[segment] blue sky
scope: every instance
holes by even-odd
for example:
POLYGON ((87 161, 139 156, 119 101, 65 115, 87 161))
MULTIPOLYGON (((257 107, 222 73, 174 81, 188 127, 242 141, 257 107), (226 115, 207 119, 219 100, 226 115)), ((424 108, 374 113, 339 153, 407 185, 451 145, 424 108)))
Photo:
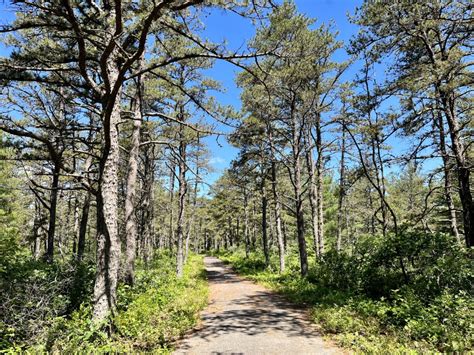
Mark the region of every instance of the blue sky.
MULTIPOLYGON (((353 14, 356 7, 361 4, 362 0, 295 0, 298 10, 313 18, 317 19, 317 24, 333 22, 335 30, 339 32, 338 39, 347 42, 357 31, 357 27, 349 22, 347 14, 353 14)), ((235 49, 244 48, 246 41, 253 37, 255 29, 250 20, 240 17, 235 14, 228 13, 218 10, 213 10, 210 15, 202 20, 206 27, 204 36, 215 42, 227 41, 228 47, 235 49)), ((231 64, 219 60, 207 74, 221 83, 226 92, 215 95, 220 103, 234 106, 236 110, 240 108, 239 91, 234 82, 235 76, 240 70, 231 64)), ((206 139, 209 147, 211 158, 210 162, 215 171, 205 178, 210 183, 214 182, 237 154, 237 150, 229 145, 224 137, 210 137, 206 139)), ((0 24, 5 24, 15 17, 7 8, 8 1, 0 1, 0 24)), ((352 68, 344 75, 348 78, 355 75, 356 68, 352 68)), ((7 50, 0 43, 0 55, 7 55, 7 50)), ((219 131, 230 132, 230 127, 220 126, 219 131)), ((344 53, 340 52, 337 59, 345 59, 344 53)))
MULTIPOLYGON (((357 33, 357 27, 349 22, 347 14, 353 14, 357 6, 361 5, 362 1, 358 0, 295 0, 296 5, 299 11, 310 17, 317 19, 317 24, 334 22, 334 29, 339 32, 338 39, 347 43, 352 36, 357 33)), ((237 49, 245 45, 246 41, 254 36, 255 29, 249 20, 244 19, 232 14, 225 13, 221 11, 215 11, 204 20, 206 27, 205 35, 210 39, 217 42, 225 40, 230 48, 237 49)), ((240 69, 228 63, 218 61, 212 70, 208 70, 208 74, 220 82, 227 92, 215 95, 221 103, 240 108, 239 91, 235 84, 234 79, 240 69)), ((227 143, 223 136, 217 142, 215 137, 208 137, 207 142, 211 151, 212 160, 211 164, 216 172, 209 175, 207 180, 210 184, 217 179, 225 168, 229 166, 230 161, 235 157, 238 151, 227 143)), ((355 75, 355 68, 351 68, 344 76, 351 77, 355 75)), ((344 53, 340 52, 337 59, 345 59, 344 53)), ((221 130, 228 131, 230 129, 222 126, 221 130)))

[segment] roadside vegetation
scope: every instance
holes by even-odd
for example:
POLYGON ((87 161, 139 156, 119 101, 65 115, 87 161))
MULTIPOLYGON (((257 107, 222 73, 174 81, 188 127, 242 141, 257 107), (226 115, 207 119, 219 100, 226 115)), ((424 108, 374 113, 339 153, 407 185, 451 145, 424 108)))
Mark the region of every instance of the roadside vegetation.
POLYGON ((415 236, 406 236, 397 240, 391 239, 389 244, 383 243, 374 244, 361 241, 355 248, 352 254, 327 252, 323 260, 310 264, 309 277, 301 278, 298 273, 298 262, 296 250, 291 251, 287 259, 288 269, 283 275, 278 273, 278 258, 272 258, 270 265, 266 268, 263 253, 252 253, 246 258, 243 250, 225 251, 216 254, 224 261, 230 263, 238 273, 283 294, 294 303, 304 305, 310 308, 311 319, 320 326, 321 331, 341 346, 361 353, 376 354, 416 353, 420 354, 441 352, 446 353, 465 353, 473 350, 474 342, 474 313, 472 284, 474 280, 472 255, 457 246, 451 247, 449 237, 444 235, 430 236, 417 236, 418 242, 405 257, 410 261, 409 282, 405 283, 397 267, 396 257, 390 251, 394 244, 407 243, 406 237, 412 242, 415 236))
POLYGON ((173 343, 196 324, 199 312, 207 303, 207 283, 205 276, 202 256, 191 255, 185 268, 183 277, 178 279, 175 272, 176 266, 170 253, 163 253, 156 256, 145 265, 141 262, 137 267, 135 285, 120 284, 117 295, 117 310, 114 316, 101 323, 96 323, 91 320, 91 301, 77 303, 82 299, 89 300, 92 288, 93 274, 87 265, 82 266, 80 275, 71 274, 72 267, 67 264, 16 265, 22 274, 15 274, 15 281, 10 280, 7 288, 6 280, 2 280, 3 297, 1 339, 2 351, 8 353, 136 353, 169 353, 173 348, 173 343), (82 284, 82 294, 78 296, 78 283, 82 284))

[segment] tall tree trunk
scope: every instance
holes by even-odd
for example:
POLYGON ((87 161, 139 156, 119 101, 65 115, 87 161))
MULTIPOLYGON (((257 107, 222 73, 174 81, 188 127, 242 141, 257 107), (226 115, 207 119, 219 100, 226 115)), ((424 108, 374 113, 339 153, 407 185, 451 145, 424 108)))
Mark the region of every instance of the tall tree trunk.
POLYGON ((72 232, 73 248, 73 257, 75 258, 77 254, 77 238, 79 234, 80 219, 79 216, 79 197, 77 193, 76 192, 74 199, 74 215, 73 213, 74 223, 72 232))
POLYGON ((169 192, 170 194, 170 202, 169 207, 170 205, 169 232, 169 238, 168 242, 169 250, 171 251, 173 250, 174 238, 174 199, 175 177, 175 165, 173 162, 170 168, 170 178, 169 176, 170 182, 169 192))
POLYGON ((455 158, 458 172, 459 194, 462 206, 465 242, 467 247, 474 247, 474 206, 470 186, 470 173, 469 164, 461 137, 459 123, 455 111, 455 93, 453 92, 449 93, 449 94, 437 87, 446 118, 448 123, 451 140, 451 145, 455 158))
POLYGON ((156 247, 154 220, 154 193, 155 171, 155 167, 154 158, 155 154, 153 145, 148 145, 145 151, 144 162, 144 182, 143 191, 144 193, 142 205, 142 219, 141 223, 142 227, 142 256, 146 266, 148 265, 148 261, 152 253, 152 247, 156 247))
POLYGON ((273 134, 270 122, 267 121, 267 134, 270 145, 271 155, 271 180, 273 197, 274 205, 274 213, 275 225, 278 247, 279 255, 279 259, 280 273, 283 273, 285 270, 285 247, 283 234, 282 229, 281 210, 281 206, 280 197, 278 191, 277 170, 274 144, 273 141, 273 134))
POLYGON ((345 125, 343 121, 342 128, 341 147, 341 151, 339 177, 339 190, 338 201, 337 224, 337 233, 336 250, 339 252, 342 248, 342 229, 344 209, 345 193, 345 170, 346 136, 345 125))
POLYGON ((283 233, 282 229, 281 208, 280 196, 279 196, 277 184, 278 184, 277 180, 276 163, 273 159, 271 166, 272 174, 272 188, 274 203, 274 207, 275 223, 277 239, 279 253, 279 257, 280 273, 283 273, 285 270, 285 246, 283 233))
POLYGON ((437 113, 437 124, 439 132, 439 147, 443 162, 444 182, 444 189, 445 197, 449 213, 450 221, 450 227, 452 235, 456 238, 457 242, 461 244, 461 240, 460 235, 458 230, 456 214, 452 193, 451 179, 450 177, 449 158, 446 146, 444 125, 442 113, 439 110, 437 113))
POLYGON ((316 169, 316 183, 317 209, 318 213, 317 224, 318 241, 319 249, 319 254, 321 257, 324 253, 325 246, 324 235, 324 215, 323 206, 324 202, 323 197, 323 171, 324 167, 323 154, 323 146, 321 124, 321 118, 318 112, 315 126, 316 136, 315 144, 317 152, 316 169))
POLYGON ((305 235, 304 216, 303 205, 301 177, 301 172, 300 161, 298 157, 295 162, 295 179, 294 183, 295 185, 294 189, 295 195, 295 206, 297 229, 297 238, 299 251, 300 261, 300 272, 303 277, 307 276, 308 272, 308 265, 307 256, 305 235))
POLYGON ((68 244, 71 239, 74 240, 74 238, 69 238, 74 231, 74 227, 71 228, 71 217, 75 217, 74 216, 72 201, 73 197, 71 193, 60 193, 59 196, 60 201, 67 201, 66 208, 65 220, 59 219, 59 223, 60 227, 58 238, 58 248, 59 254, 62 260, 64 259, 68 244))
POLYGON ((139 76, 137 80, 137 86, 134 100, 133 119, 133 125, 131 139, 131 147, 128 161, 125 203, 125 234, 126 238, 125 261, 125 282, 129 285, 133 285, 134 281, 134 277, 135 261, 137 249, 137 237, 136 206, 137 200, 136 196, 137 188, 139 157, 141 139, 141 130, 143 118, 142 115, 142 91, 141 77, 139 76))
POLYGON ((33 226, 33 238, 34 242, 33 251, 34 258, 35 260, 39 260, 41 256, 41 242, 42 244, 41 237, 41 230, 43 222, 42 217, 42 213, 40 204, 36 198, 35 201, 35 210, 33 226))
POLYGON ((282 229, 283 235, 284 249, 287 250, 288 244, 287 236, 288 236, 286 225, 283 221, 282 219, 282 229))
POLYGON ((300 262, 300 271, 302 276, 306 277, 308 273, 307 246, 306 247, 303 202, 302 180, 301 157, 302 150, 301 143, 305 127, 301 124, 298 121, 295 110, 295 103, 293 99, 291 112, 292 130, 292 149, 293 171, 292 182, 294 190, 295 212, 296 216, 297 238, 300 262))
POLYGON ((184 257, 183 243, 184 233, 185 214, 186 194, 187 187, 186 178, 186 144, 184 134, 183 132, 184 128, 181 124, 180 129, 179 160, 178 167, 178 186, 179 192, 178 209, 177 232, 176 231, 177 239, 177 265, 176 272, 178 277, 183 277, 184 257))
POLYGON ((229 243, 230 248, 234 247, 233 246, 233 236, 232 223, 232 219, 229 215, 228 218, 228 232, 227 232, 229 243))
POLYGON ((317 193, 315 165, 313 159, 312 149, 308 149, 306 153, 307 166, 309 177, 309 199, 311 211, 312 222, 312 226, 313 246, 315 255, 317 261, 320 256, 320 247, 319 240, 320 242, 318 227, 319 226, 318 221, 319 212, 318 211, 317 193))
POLYGON ((244 198, 244 228, 245 248, 245 254, 246 258, 248 258, 250 250, 250 243, 249 226, 249 222, 248 201, 248 195, 246 191, 244 190, 243 194, 244 198))
MULTIPOLYGON (((188 224, 186 235, 185 251, 185 255, 184 259, 187 260, 189 249, 191 230, 194 225, 195 221, 197 201, 197 195, 199 183, 199 175, 200 171, 199 160, 199 155, 200 154, 196 153, 196 173, 193 191, 192 200, 192 206, 191 215, 188 224)), ((198 132, 197 140, 197 144, 198 150, 200 147, 200 137, 198 132)))
MULTIPOLYGON (((121 109, 120 105, 121 89, 120 87, 114 101, 105 104, 104 131, 106 148, 100 162, 100 168, 99 189, 97 197, 97 268, 94 289, 94 298, 93 317, 95 321, 101 321, 115 311, 117 282, 120 265, 121 243, 118 231, 118 173, 120 152, 119 143, 119 125, 121 121, 121 109), (110 109, 107 105, 113 105, 110 109)), ((109 80, 112 87, 116 84, 118 76, 118 69, 115 62, 115 55, 110 56, 107 65, 109 80)))
POLYGON ((251 244, 253 249, 255 250, 256 243, 257 237, 257 217, 256 219, 257 211, 257 204, 256 199, 253 199, 252 219, 252 233, 251 244))
POLYGON ((236 222, 234 234, 235 238, 236 246, 239 247, 240 247, 241 238, 240 233, 240 215, 238 215, 236 219, 236 222))
POLYGON ((388 228, 388 213, 386 203, 386 186, 385 179, 384 164, 382 159, 381 146, 382 144, 377 136, 373 141, 375 145, 374 160, 374 164, 376 169, 377 177, 377 181, 382 195, 380 203, 380 208, 382 212, 382 228, 383 236, 386 236, 388 228))
POLYGON ((84 253, 85 252, 86 236, 89 217, 90 206, 91 200, 91 191, 86 191, 82 207, 81 219, 80 220, 78 239, 77 246, 76 260, 80 263, 83 259, 84 253))
POLYGON ((270 259, 268 245, 268 238, 267 231, 268 233, 267 222, 267 208, 268 202, 265 184, 265 178, 262 172, 262 180, 260 188, 261 188, 261 199, 262 217, 261 221, 262 229, 262 239, 263 249, 265 260, 265 266, 268 267, 270 263, 270 259))
POLYGON ((60 166, 58 162, 55 162, 54 165, 52 179, 50 195, 49 218, 49 222, 47 238, 47 244, 46 259, 48 262, 52 262, 54 257, 54 252, 55 232, 56 226, 57 204, 58 196, 59 182, 60 166))
MULTIPOLYGON (((85 193, 81 212, 81 216, 79 224, 79 229, 77 237, 77 243, 76 262, 82 262, 85 250, 87 230, 89 219, 89 215, 92 193, 89 188, 85 193)), ((84 171, 89 179, 89 171, 91 167, 92 163, 92 157, 93 156, 89 155, 86 160, 84 164, 84 171)))

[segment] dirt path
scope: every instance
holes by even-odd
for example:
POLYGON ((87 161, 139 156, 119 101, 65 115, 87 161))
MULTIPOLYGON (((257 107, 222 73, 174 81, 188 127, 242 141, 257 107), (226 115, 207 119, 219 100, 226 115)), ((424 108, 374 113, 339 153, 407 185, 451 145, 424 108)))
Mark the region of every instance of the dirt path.
POLYGON ((314 327, 307 319, 304 311, 295 307, 286 301, 280 296, 260 286, 239 277, 228 267, 216 258, 206 256, 205 261, 210 287, 210 304, 202 314, 202 325, 178 344, 178 348, 174 354, 298 354, 338 354, 338 350, 327 345, 318 334, 314 327))

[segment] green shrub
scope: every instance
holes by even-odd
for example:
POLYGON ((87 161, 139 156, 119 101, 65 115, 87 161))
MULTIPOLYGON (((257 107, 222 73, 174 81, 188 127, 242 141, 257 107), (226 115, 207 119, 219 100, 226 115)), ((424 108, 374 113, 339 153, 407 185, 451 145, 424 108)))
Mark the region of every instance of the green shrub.
POLYGON ((202 257, 191 255, 185 268, 184 277, 180 279, 176 279, 174 259, 169 255, 163 254, 153 260, 146 270, 142 264, 137 267, 135 286, 131 287, 124 285, 119 285, 117 313, 110 323, 96 324, 91 321, 91 306, 85 306, 73 313, 71 319, 57 318, 46 342, 35 348, 36 352, 42 348, 59 353, 74 353, 78 351, 86 353, 126 353, 149 352, 158 353, 169 352, 174 341, 195 325, 198 319, 198 313, 207 303, 207 283, 204 276, 204 267, 202 257))
POLYGON ((2 290, 0 312, 0 345, 3 350, 20 344, 24 347, 30 346, 39 340, 47 329, 51 327, 57 317, 64 317, 79 307, 80 303, 84 298, 88 299, 91 291, 93 278, 93 268, 87 264, 78 265, 74 262, 48 264, 44 262, 32 260, 26 256, 16 259, 15 263, 11 264, 5 277, 0 277, 0 285, 2 290))

